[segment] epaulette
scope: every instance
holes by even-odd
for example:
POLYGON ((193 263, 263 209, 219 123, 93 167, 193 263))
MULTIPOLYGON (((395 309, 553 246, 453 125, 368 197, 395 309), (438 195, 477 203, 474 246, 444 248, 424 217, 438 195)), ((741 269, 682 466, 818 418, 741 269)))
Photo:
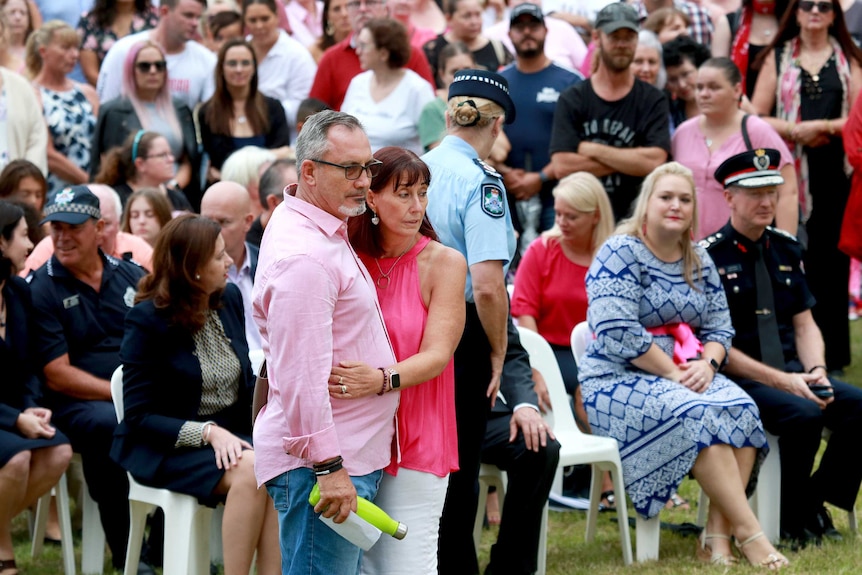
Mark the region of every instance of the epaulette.
POLYGON ((502 179, 502 175, 495 169, 487 163, 482 160, 478 158, 474 158, 473 160, 486 174, 497 178, 502 179))
POLYGON ((133 257, 133 256, 132 252, 124 252, 122 255, 122 259, 127 262, 135 265, 142 268, 143 267, 141 263, 136 261, 133 257))
POLYGON ((714 245, 718 244, 725 240, 727 237, 724 233, 719 231, 706 237, 697 243, 699 246, 705 249, 708 249, 714 245))
POLYGON ((767 226, 765 229, 773 235, 781 237, 795 244, 800 243, 797 237, 784 230, 771 226, 767 226))

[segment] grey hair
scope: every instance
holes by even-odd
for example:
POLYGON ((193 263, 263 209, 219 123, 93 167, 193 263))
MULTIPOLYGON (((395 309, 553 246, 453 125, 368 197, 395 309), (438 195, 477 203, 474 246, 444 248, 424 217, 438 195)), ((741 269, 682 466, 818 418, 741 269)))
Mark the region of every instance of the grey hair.
POLYGON ((274 162, 277 158, 273 151, 255 146, 246 146, 234 152, 223 162, 220 179, 237 183, 247 188, 251 184, 259 181, 259 172, 262 165, 274 162))
POLYGON ((655 33, 649 30, 641 29, 638 34, 638 45, 642 45, 645 47, 654 49, 657 51, 659 63, 659 70, 656 81, 656 87, 660 89, 664 89, 667 79, 667 75, 663 60, 663 50, 662 45, 655 33))
POLYGON ((328 134, 329 130, 336 126, 341 126, 351 131, 360 130, 364 132, 364 128, 358 119, 346 113, 332 110, 324 110, 308 117, 296 141, 295 153, 297 166, 301 166, 305 160, 320 158, 326 153, 329 147, 328 134))
POLYGON ((87 185, 91 192, 98 196, 98 192, 106 193, 115 206, 118 222, 122 221, 124 211, 122 201, 119 195, 114 188, 106 184, 97 184, 91 183, 87 185))

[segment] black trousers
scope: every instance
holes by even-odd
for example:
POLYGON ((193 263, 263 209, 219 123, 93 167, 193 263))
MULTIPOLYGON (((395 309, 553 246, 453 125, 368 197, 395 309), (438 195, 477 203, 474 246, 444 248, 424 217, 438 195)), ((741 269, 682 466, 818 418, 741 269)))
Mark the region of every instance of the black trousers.
POLYGON ((442 575, 475 575, 479 573, 478 561, 472 533, 478 502, 478 474, 480 466, 480 458, 491 401, 485 395, 491 376, 490 354, 491 349, 474 304, 468 303, 465 328, 463 335, 454 355, 455 369, 455 402, 459 459, 459 471, 450 474, 448 489, 441 520, 438 549, 438 572, 442 575))
POLYGON ((781 530, 793 536, 798 535, 825 501, 847 510, 853 508, 862 480, 862 459, 858 455, 858 443, 862 435, 862 390, 838 380, 830 379, 834 389, 835 399, 822 411, 814 402, 751 380, 742 379, 736 381, 752 398, 758 406, 765 429, 779 438, 781 473, 781 530), (817 470, 812 472, 824 428, 831 430, 832 434, 817 470))
POLYGON ((547 501, 559 460, 560 444, 555 440, 549 439, 546 447, 536 452, 527 449, 523 435, 520 431, 514 441, 509 443, 511 414, 494 412, 488 420, 482 452, 482 461, 499 467, 507 472, 507 486, 498 538, 491 550, 491 559, 485 574, 526 575, 534 573, 537 568, 537 555, 542 525, 541 520, 544 507, 547 501))
POLYGON ((113 440, 114 429, 118 426, 113 404, 108 401, 54 401, 53 423, 69 437, 74 451, 81 454, 84 475, 90 495, 98 505, 101 521, 112 556, 112 565, 121 571, 125 565, 126 549, 130 526, 129 504, 128 500, 129 486, 126 471, 110 458, 109 454, 113 440))

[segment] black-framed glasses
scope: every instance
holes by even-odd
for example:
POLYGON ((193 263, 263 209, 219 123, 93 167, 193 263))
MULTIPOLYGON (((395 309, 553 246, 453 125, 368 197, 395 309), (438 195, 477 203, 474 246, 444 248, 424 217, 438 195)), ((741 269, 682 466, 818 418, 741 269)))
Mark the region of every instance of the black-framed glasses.
POLYGON ((819 13, 826 14, 833 11, 833 6, 832 2, 824 1, 802 0, 799 3, 799 9, 804 12, 809 13, 816 7, 819 13))
POLYGON ((160 73, 166 70, 166 60, 160 60, 158 61, 141 61, 136 63, 135 66, 138 71, 142 73, 147 73, 151 71, 155 66, 155 70, 160 73))
POLYGON ((309 159, 314 162, 344 169, 345 178, 348 180, 355 180, 359 179, 365 170, 370 178, 373 178, 377 176, 383 163, 379 160, 373 159, 367 164, 352 164, 344 165, 331 162, 320 159, 309 159))

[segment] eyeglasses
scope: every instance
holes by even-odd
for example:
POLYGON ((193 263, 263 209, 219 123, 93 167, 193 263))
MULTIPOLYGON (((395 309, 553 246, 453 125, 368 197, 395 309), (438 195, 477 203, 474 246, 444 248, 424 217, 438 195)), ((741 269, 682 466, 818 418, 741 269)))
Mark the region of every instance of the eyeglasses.
POLYGON ((229 68, 250 67, 253 65, 253 61, 250 59, 244 59, 240 60, 225 60, 225 66, 229 68))
POLYGON ((364 171, 366 171, 370 179, 377 176, 383 163, 383 162, 374 159, 365 165, 359 164, 351 164, 345 165, 334 163, 319 159, 310 159, 314 162, 344 169, 345 178, 348 180, 355 180, 359 179, 364 171))
POLYGON ((134 65, 138 71, 142 73, 147 73, 151 71, 154 67, 157 73, 163 73, 166 69, 166 61, 161 60, 159 61, 154 61, 150 62, 144 61, 138 62, 134 65))
POLYGON ((823 1, 801 0, 799 3, 799 9, 804 12, 809 13, 816 7, 819 13, 824 14, 831 13, 833 10, 833 5, 831 2, 823 1))
POLYGON ((364 0, 360 1, 354 0, 347 3, 346 7, 348 11, 358 11, 363 4, 366 9, 371 10, 381 6, 385 4, 385 2, 381 0, 364 0))
POLYGON ((144 159, 150 159, 154 158, 158 159, 162 159, 162 160, 170 158, 173 159, 174 157, 172 153, 173 152, 168 151, 157 154, 153 154, 145 156, 144 159))

